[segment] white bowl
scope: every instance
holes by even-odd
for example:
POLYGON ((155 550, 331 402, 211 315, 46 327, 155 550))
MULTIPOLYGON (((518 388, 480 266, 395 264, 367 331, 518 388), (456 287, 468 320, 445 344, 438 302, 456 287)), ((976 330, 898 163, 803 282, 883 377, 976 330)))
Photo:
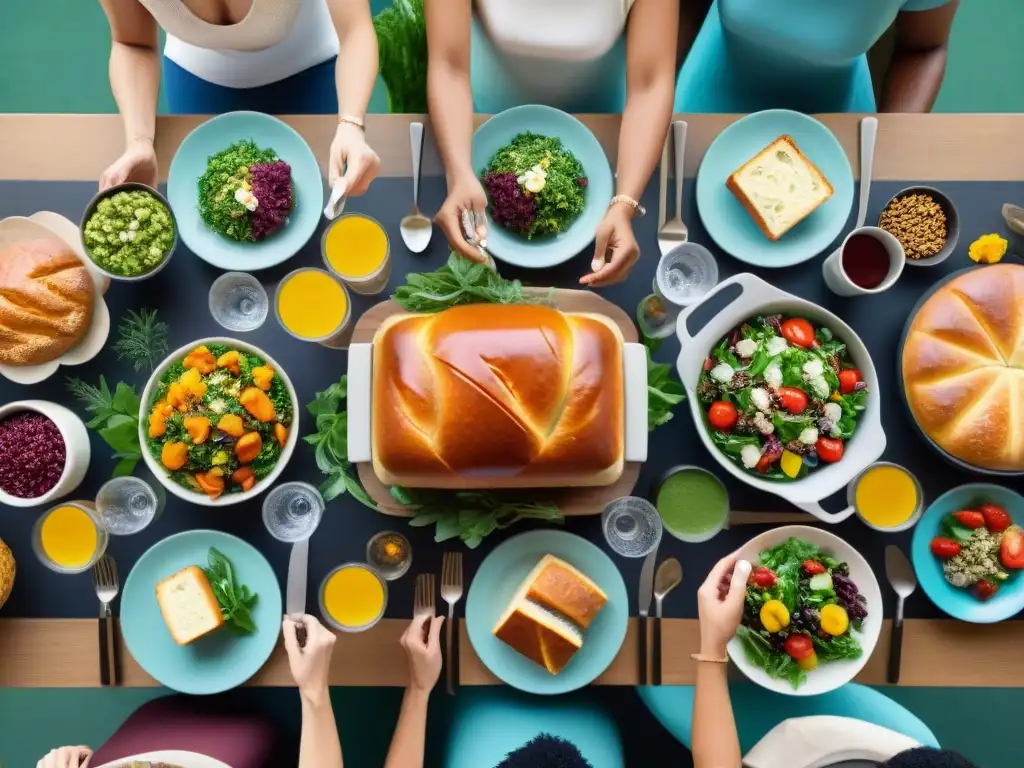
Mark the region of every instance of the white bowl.
POLYGON ((281 365, 260 348, 248 343, 225 337, 209 337, 194 341, 175 350, 156 367, 142 394, 139 418, 139 433, 142 456, 148 468, 168 491, 182 499, 202 506, 222 507, 241 503, 255 497, 271 486, 285 468, 293 453, 299 438, 299 404, 295 388, 281 365), (247 491, 224 494, 214 500, 202 493, 189 490, 172 480, 158 458, 152 455, 148 445, 148 427, 149 403, 158 381, 171 365, 181 360, 196 347, 211 344, 221 344, 259 356, 272 368, 276 377, 280 377, 289 392, 292 403, 293 415, 291 424, 288 428, 288 438, 279 458, 271 472, 247 491))
POLYGON ((681 344, 681 351, 677 359, 677 370, 688 394, 688 400, 698 434, 708 450, 724 469, 737 479, 760 490, 776 495, 828 523, 841 522, 855 513, 852 506, 834 514, 825 510, 819 502, 842 489, 885 452, 886 439, 881 423, 881 392, 877 375, 868 350, 857 334, 837 316, 815 304, 778 289, 750 273, 741 273, 722 282, 699 302, 682 310, 677 321, 677 335, 681 344), (790 482, 771 482, 746 472, 721 452, 712 442, 705 427, 701 405, 696 396, 696 389, 706 358, 719 341, 734 328, 752 316, 778 314, 805 317, 830 329, 847 347, 868 388, 867 404, 853 436, 846 444, 843 459, 833 464, 820 464, 804 478, 790 482), (712 298, 731 286, 737 286, 742 290, 710 319, 699 332, 691 336, 686 326, 688 318, 712 298))
POLYGON ((793 537, 811 542, 836 559, 849 565, 850 577, 866 600, 867 616, 860 632, 854 633, 864 651, 859 659, 824 662, 815 670, 808 672, 806 682, 795 691, 789 681, 771 678, 763 669, 749 662, 742 644, 738 638, 733 638, 728 645, 729 658, 749 680, 773 692, 795 696, 810 696, 823 694, 839 688, 854 679, 864 667, 875 649, 883 624, 883 606, 880 588, 874 573, 865 559, 849 543, 822 529, 806 526, 784 526, 764 533, 751 540, 739 550, 739 556, 757 566, 760 553, 793 537))
POLYGON ((74 413, 64 406, 46 400, 22 400, 0 406, 0 421, 18 412, 27 411, 37 412, 50 419, 57 427, 64 441, 66 457, 64 469, 60 478, 54 487, 42 495, 34 498, 22 498, 10 495, 0 490, 0 504, 15 507, 32 507, 45 504, 74 491, 81 483, 87 471, 91 457, 91 447, 88 431, 83 421, 74 413))

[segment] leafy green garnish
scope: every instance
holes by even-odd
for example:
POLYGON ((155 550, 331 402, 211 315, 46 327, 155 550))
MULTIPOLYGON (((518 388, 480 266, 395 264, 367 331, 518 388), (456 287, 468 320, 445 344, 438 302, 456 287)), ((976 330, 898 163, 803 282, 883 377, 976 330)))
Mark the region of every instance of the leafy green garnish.
POLYGON ((523 519, 533 519, 556 523, 564 522, 564 517, 558 507, 548 502, 522 502, 488 491, 437 491, 418 489, 408 489, 394 485, 390 490, 393 497, 415 513, 409 524, 415 527, 435 526, 435 542, 443 542, 457 537, 471 549, 476 548, 486 536, 496 530, 504 529, 523 519))
POLYGON ((315 457, 318 468, 328 477, 319 488, 326 502, 349 492, 356 500, 377 511, 377 506, 351 471, 352 467, 347 457, 347 411, 341 407, 347 395, 347 376, 342 376, 340 380, 323 391, 315 393, 315 399, 305 407, 316 420, 317 432, 304 437, 305 442, 315 446, 315 457))
POLYGON ((742 624, 737 631, 737 636, 741 642, 748 660, 753 664, 763 669, 771 678, 787 680, 795 690, 807 680, 807 673, 799 667, 793 659, 786 654, 775 651, 765 632, 755 632, 742 624))
POLYGON ((88 427, 96 430, 100 436, 115 452, 112 457, 118 460, 113 472, 114 477, 130 475, 142 456, 139 435, 139 421, 140 399, 133 386, 119 381, 112 394, 102 374, 99 380, 99 388, 75 377, 67 377, 66 384, 68 390, 93 417, 86 423, 88 427))
POLYGON ((131 310, 121 319, 118 329, 119 340, 112 346, 119 360, 128 361, 136 372, 146 368, 150 370, 167 355, 169 329, 167 323, 157 320, 157 311, 144 309, 137 313, 131 310))
POLYGON ((213 230, 231 239, 246 242, 252 241, 252 226, 246 207, 235 198, 235 192, 245 183, 251 182, 250 168, 255 164, 275 162, 278 158, 275 151, 260 149, 251 139, 244 139, 210 157, 205 171, 198 181, 199 211, 202 221, 213 230))
POLYGON ((209 581, 215 597, 220 605, 223 618, 232 628, 241 633, 248 634, 256 632, 257 628, 253 620, 251 610, 257 600, 257 594, 251 592, 248 586, 236 583, 231 562, 216 547, 211 547, 208 554, 208 567, 200 566, 209 581))
POLYGON ((653 363, 649 350, 647 355, 648 385, 648 421, 649 431, 653 431, 656 427, 666 423, 673 418, 672 409, 685 399, 685 389, 679 380, 671 378, 672 365, 662 363, 653 363))
POLYGON ((379 60, 379 72, 386 86, 389 111, 393 113, 427 113, 427 72, 428 54, 423 0, 394 0, 391 6, 378 13, 373 20, 378 42, 379 60))
POLYGON ((406 283, 397 288, 392 298, 407 311, 421 313, 436 313, 455 306, 484 303, 517 304, 550 303, 546 298, 535 299, 524 295, 523 286, 518 280, 506 280, 487 265, 473 262, 453 252, 450 256, 446 265, 432 272, 407 274, 406 283))
POLYGON ((952 514, 944 516, 942 523, 942 529, 946 535, 962 543, 968 542, 973 536, 973 530, 961 525, 952 514))

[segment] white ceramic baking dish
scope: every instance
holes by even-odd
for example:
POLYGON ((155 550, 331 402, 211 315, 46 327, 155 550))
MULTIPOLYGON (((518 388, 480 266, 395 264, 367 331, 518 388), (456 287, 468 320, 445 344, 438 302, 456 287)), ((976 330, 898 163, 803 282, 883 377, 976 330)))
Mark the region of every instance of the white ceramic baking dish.
POLYGON ((750 273, 742 273, 723 281, 700 302, 683 309, 677 320, 677 335, 682 346, 677 362, 677 370, 686 390, 697 433, 710 453, 729 474, 753 487, 780 497, 826 522, 838 523, 855 513, 852 506, 834 514, 826 511, 819 502, 842 489, 885 452, 886 439, 881 424, 881 393, 875 369, 866 346, 856 333, 836 315, 813 303, 778 289, 750 273), (805 317, 832 330, 837 337, 846 343, 850 356, 860 371, 870 394, 856 431, 845 447, 845 454, 840 461, 829 465, 821 464, 804 478, 790 482, 768 481, 744 471, 720 451, 710 440, 695 391, 707 357, 719 340, 744 321, 752 317, 773 314, 805 317), (687 328, 687 320, 712 298, 731 286, 739 286, 740 293, 708 320, 696 334, 691 335, 687 328))
MULTIPOLYGON (((348 425, 348 459, 351 463, 368 462, 372 460, 372 449, 371 406, 373 345, 369 343, 357 343, 350 345, 348 352, 348 376, 347 399, 348 425)), ((623 344, 623 361, 625 392, 625 421, 624 457, 627 462, 646 462, 648 449, 647 358, 643 345, 629 342, 623 344)))

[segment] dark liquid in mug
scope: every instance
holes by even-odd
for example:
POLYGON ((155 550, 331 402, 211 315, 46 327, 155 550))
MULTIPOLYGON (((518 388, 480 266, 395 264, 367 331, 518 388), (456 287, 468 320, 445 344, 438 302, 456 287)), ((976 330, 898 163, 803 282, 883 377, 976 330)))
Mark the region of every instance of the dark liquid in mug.
POLYGON ((843 270, 853 283, 864 289, 873 289, 879 286, 889 274, 890 258, 885 246, 876 238, 867 234, 858 234, 851 237, 844 246, 841 261, 843 270))

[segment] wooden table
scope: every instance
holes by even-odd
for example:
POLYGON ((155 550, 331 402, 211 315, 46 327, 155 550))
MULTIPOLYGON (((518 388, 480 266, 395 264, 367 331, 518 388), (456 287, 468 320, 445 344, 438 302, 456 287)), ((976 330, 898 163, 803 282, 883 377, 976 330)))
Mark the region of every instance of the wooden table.
MULTIPOLYGON (((1024 115, 881 115, 874 169, 874 179, 930 181, 1024 180, 1024 115)), ((1024 621, 1011 621, 995 626, 975 626, 944 619, 911 619, 906 624, 901 686, 1010 686, 1024 679, 1024 621)), ((35 180, 95 180, 121 150, 121 120, 116 116, 0 115, 0 179, 35 180)), ((98 685, 96 621, 81 619, 0 619, 0 687, 86 687, 98 685)), ((407 623, 400 619, 385 619, 370 633, 340 635, 333 659, 331 684, 357 686, 403 686, 406 681, 406 661, 397 641, 407 623)), ((382 161, 382 176, 407 176, 411 164, 407 123, 426 117, 387 115, 368 118, 367 132, 382 161)), ((688 657, 698 647, 698 627, 695 619, 665 619, 664 681, 668 684, 692 684, 695 664, 688 657)), ((710 142, 735 116, 681 116, 689 122, 686 174, 693 176, 710 142)), ((159 118, 157 148, 163 178, 179 142, 203 118, 177 116, 159 118)), ((634 619, 620 655, 596 683, 611 685, 636 685, 636 623, 634 619)), ((308 140, 324 169, 334 122, 331 118, 303 116, 285 119, 308 140)), ((828 115, 821 118, 840 138, 857 176, 859 161, 857 149, 858 116, 828 115)), ((498 681, 481 665, 463 631, 461 682, 466 685, 494 684, 498 681)), ((254 685, 279 686, 292 684, 283 650, 280 646, 262 671, 250 683, 254 685)), ((582 118, 601 141, 614 164, 619 118, 612 116, 591 116, 582 118)), ((870 684, 884 684, 889 628, 885 628, 875 653, 858 680, 870 684)), ((124 652, 124 685, 149 686, 157 684, 124 652)), ((428 141, 423 166, 426 175, 442 173, 433 141, 428 141)))

